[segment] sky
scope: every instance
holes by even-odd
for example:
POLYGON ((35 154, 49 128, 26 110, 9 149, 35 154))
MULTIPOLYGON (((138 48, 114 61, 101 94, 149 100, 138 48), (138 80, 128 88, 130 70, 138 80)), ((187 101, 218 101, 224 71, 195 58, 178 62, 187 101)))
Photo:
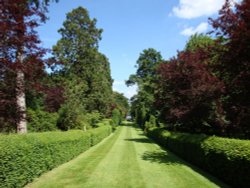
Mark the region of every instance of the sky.
POLYGON ((153 48, 160 52, 166 60, 176 55, 178 50, 182 50, 191 35, 195 33, 206 33, 212 29, 208 22, 208 17, 216 18, 218 11, 222 6, 225 0, 59 0, 59 3, 50 3, 48 16, 49 20, 44 24, 38 28, 38 31, 43 47, 50 48, 60 39, 60 35, 57 31, 62 25, 67 13, 80 6, 86 8, 89 12, 90 18, 97 18, 97 28, 101 28, 104 30, 102 34, 102 39, 99 44, 99 51, 107 56, 110 62, 111 70, 111 75, 114 80, 113 86, 113 90, 123 93, 129 98, 136 94, 136 86, 132 87, 126 87, 125 82, 129 77, 130 74, 134 74, 136 71, 135 64, 140 54, 144 49, 153 48))

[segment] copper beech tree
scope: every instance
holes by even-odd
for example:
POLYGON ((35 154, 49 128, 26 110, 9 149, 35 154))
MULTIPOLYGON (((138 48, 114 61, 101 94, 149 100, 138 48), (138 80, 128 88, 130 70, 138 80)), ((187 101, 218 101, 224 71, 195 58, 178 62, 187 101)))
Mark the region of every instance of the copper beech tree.
MULTIPOLYGON (((44 74, 44 62, 42 58, 46 52, 46 50, 39 47, 40 41, 35 30, 39 25, 41 23, 45 22, 46 18, 45 14, 46 10, 46 6, 38 6, 40 1, 14 0, 0 0, 0 64, 0 96, 0 116, 2 119, 9 118, 16 123, 18 133, 27 133, 26 112, 26 108, 25 93, 28 87, 34 87, 36 80, 44 74), (12 110, 13 114, 7 114, 12 110)), ((44 5, 49 1, 44 1, 44 5)))
POLYGON ((244 0, 237 4, 232 7, 232 3, 230 0, 226 0, 226 2, 223 7, 220 11, 218 19, 209 19, 214 29, 214 33, 216 34, 218 38, 217 42, 224 46, 226 50, 219 54, 219 59, 215 67, 219 73, 219 77, 224 81, 227 91, 226 96, 224 102, 224 107, 227 113, 227 117, 231 124, 232 132, 238 131, 250 137, 250 75, 250 5, 250 0, 244 0))
POLYGON ((201 36, 194 36, 193 40, 189 43, 191 47, 187 45, 186 49, 168 62, 160 65, 158 72, 160 76, 158 84, 158 90, 156 94, 156 105, 160 112, 162 118, 180 130, 196 132, 201 132, 231 136, 250 137, 250 104, 249 100, 250 92, 250 57, 249 53, 250 49, 250 0, 244 0, 237 4, 233 4, 231 0, 226 0, 224 5, 220 11, 218 19, 210 19, 210 22, 214 29, 213 32, 217 38, 212 41, 201 36))
POLYGON ((163 63, 159 66, 158 71, 160 78, 158 84, 158 90, 156 93, 156 104, 160 110, 163 119, 168 122, 178 124, 180 130, 199 132, 204 131, 204 127, 201 125, 207 124, 215 126, 222 126, 223 122, 215 122, 215 120, 211 118, 212 116, 219 119, 220 113, 220 106, 218 100, 224 91, 224 84, 210 72, 207 64, 205 63, 208 58, 205 52, 198 50, 195 52, 180 52, 177 57, 170 60, 171 62, 163 63))

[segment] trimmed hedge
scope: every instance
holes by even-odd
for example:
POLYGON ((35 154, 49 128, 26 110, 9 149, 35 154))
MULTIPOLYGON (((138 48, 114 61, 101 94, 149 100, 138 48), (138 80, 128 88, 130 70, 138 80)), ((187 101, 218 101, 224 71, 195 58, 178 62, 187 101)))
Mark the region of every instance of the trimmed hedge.
POLYGON ((190 134, 186 133, 182 133, 170 132, 159 128, 155 128, 157 129, 152 129, 148 132, 148 136, 155 140, 156 142, 172 151, 186 160, 206 170, 223 181, 230 185, 234 187, 238 187, 245 188, 250 187, 250 140, 243 140, 224 138, 214 136, 200 135, 190 134))
POLYGON ((0 186, 5 188, 10 187, 22 187, 43 173, 54 168, 55 167, 68 161, 90 148, 91 146, 96 144, 111 133, 111 126, 104 126, 85 132, 80 130, 76 130, 65 132, 56 132, 36 133, 32 133, 24 135, 1 135, 0 138, 0 186))
POLYGON ((110 126, 102 126, 96 129, 93 129, 89 131, 91 134, 91 144, 92 146, 97 144, 98 143, 104 138, 111 134, 112 132, 112 127, 110 126))

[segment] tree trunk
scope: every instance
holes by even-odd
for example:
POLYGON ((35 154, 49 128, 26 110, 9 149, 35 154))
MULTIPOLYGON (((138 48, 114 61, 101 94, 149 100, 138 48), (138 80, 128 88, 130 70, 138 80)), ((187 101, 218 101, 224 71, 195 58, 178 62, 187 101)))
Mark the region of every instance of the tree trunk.
MULTIPOLYGON (((27 133, 27 128, 26 113, 26 109, 25 92, 25 82, 24 73, 19 67, 16 74, 16 100, 17 108, 19 115, 19 117, 17 123, 17 133, 21 134, 26 133, 27 133)), ((21 54, 18 58, 20 63, 23 63, 23 58, 21 54)))

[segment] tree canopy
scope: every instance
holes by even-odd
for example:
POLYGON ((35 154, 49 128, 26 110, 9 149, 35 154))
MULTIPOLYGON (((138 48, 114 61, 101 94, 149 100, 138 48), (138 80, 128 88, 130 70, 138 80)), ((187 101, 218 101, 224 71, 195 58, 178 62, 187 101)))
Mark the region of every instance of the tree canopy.
POLYGON ((159 65, 163 60, 161 54, 154 49, 153 48, 149 48, 144 50, 143 51, 140 55, 136 63, 137 70, 135 75, 130 75, 129 80, 126 81, 126 84, 129 86, 136 84, 138 87, 138 95, 137 95, 132 98, 131 105, 131 113, 135 118, 137 123, 143 126, 145 122, 149 119, 150 115, 150 114, 155 115, 156 115, 156 111, 154 110, 153 105, 155 101, 154 95, 155 87, 155 83, 157 79, 157 73, 156 71, 159 65))

